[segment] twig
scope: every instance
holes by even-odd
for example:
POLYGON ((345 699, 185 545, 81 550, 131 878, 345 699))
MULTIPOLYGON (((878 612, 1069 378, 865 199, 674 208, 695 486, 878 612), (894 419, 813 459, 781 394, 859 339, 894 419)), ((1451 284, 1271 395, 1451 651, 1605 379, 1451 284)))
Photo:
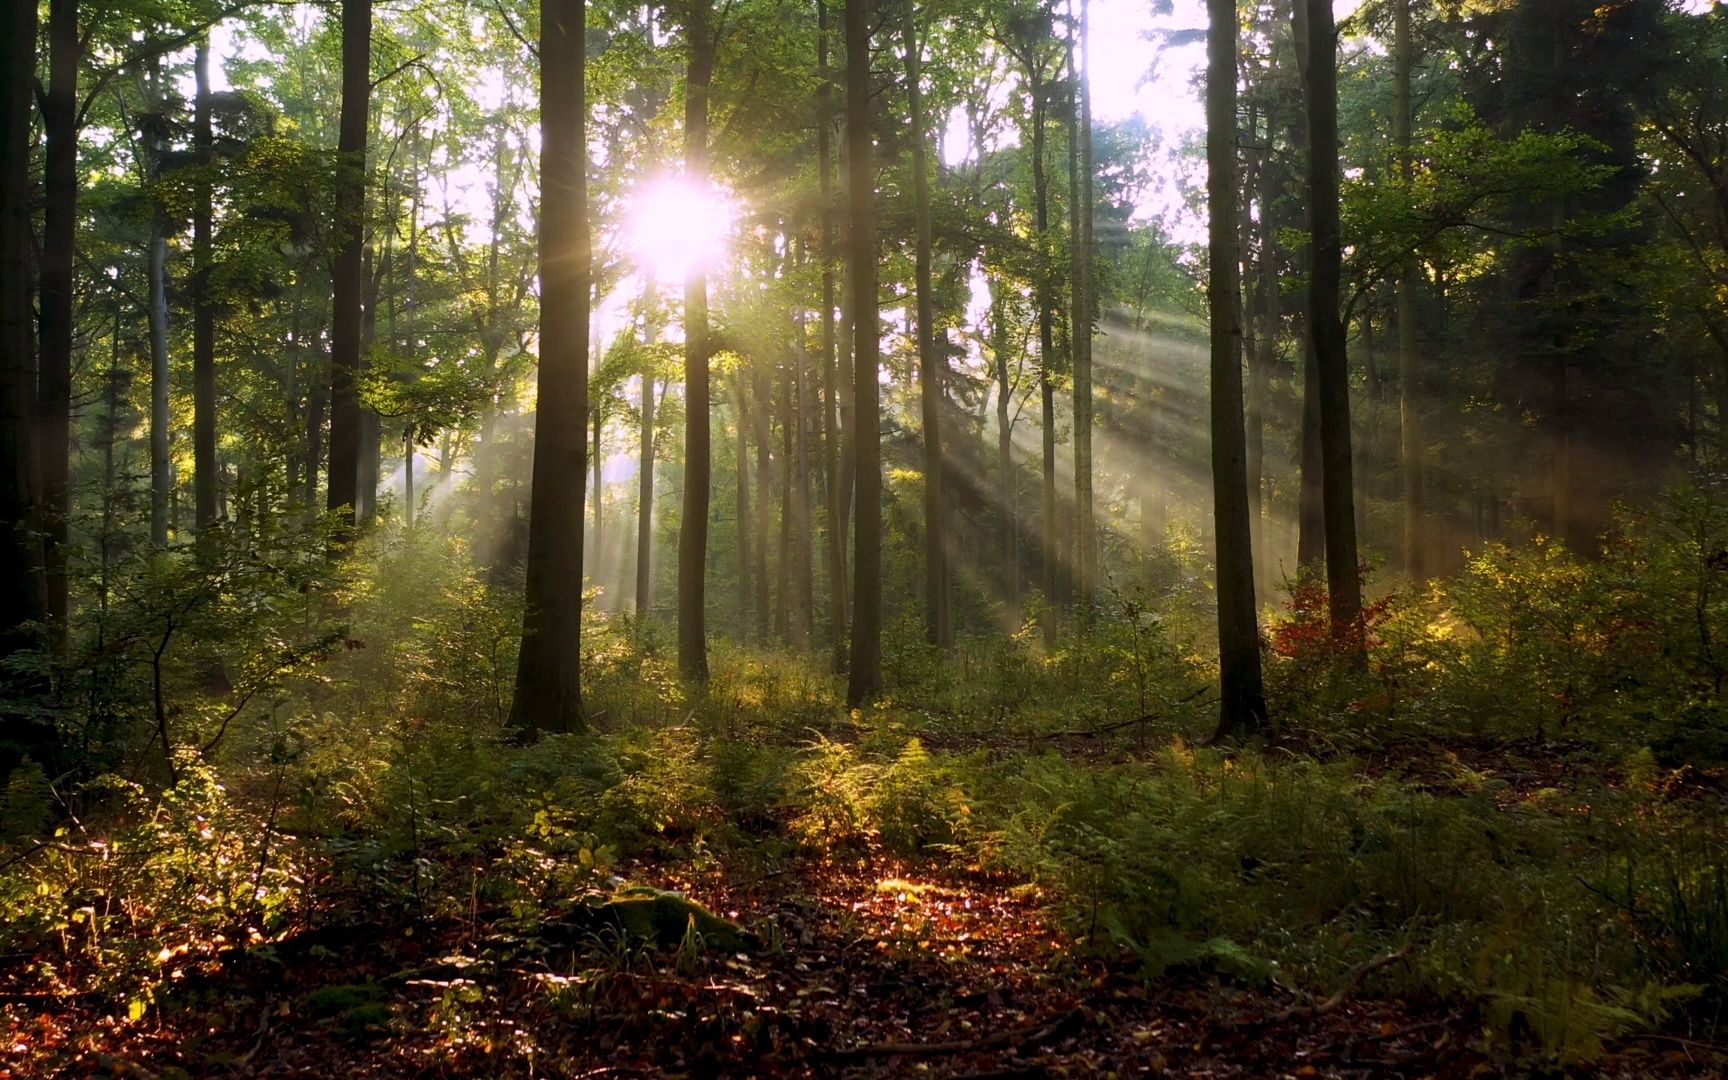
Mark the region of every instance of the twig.
POLYGON ((823 1050, 822 1056, 833 1059, 849 1059, 900 1056, 938 1056, 965 1053, 1010 1045, 1033 1046, 1055 1041, 1077 1032, 1087 1017, 1083 1009, 1077 1008, 1056 1019, 1036 1026, 1003 1031, 973 1039, 947 1042, 917 1043, 890 1042, 870 1044, 844 1049, 823 1050))

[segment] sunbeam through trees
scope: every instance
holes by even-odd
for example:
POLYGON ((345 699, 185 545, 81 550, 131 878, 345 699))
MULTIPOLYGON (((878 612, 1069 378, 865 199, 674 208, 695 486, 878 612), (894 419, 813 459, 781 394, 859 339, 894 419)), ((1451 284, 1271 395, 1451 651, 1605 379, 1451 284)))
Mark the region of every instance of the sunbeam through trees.
POLYGON ((1728 4, 1717 0, 12 0, 0 22, 0 1076, 1725 1076, 1728 1066, 1728 4))

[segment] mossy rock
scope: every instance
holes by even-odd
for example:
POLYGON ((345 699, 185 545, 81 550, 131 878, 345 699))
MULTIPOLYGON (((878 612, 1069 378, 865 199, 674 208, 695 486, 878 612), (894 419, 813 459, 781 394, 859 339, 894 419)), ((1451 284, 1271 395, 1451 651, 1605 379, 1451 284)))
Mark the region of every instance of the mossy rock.
POLYGON ((705 946, 725 951, 737 951, 757 947, 758 939, 737 923, 714 914, 699 904, 680 893, 643 886, 627 886, 610 895, 592 897, 583 904, 581 918, 594 925, 613 928, 631 939, 659 947, 678 946, 693 932, 705 946))
POLYGON ((374 983, 333 985, 318 988, 302 996, 301 1003, 314 1018, 334 1021, 350 1035, 360 1035, 383 1028, 391 1018, 391 1010, 386 1000, 384 989, 374 983))

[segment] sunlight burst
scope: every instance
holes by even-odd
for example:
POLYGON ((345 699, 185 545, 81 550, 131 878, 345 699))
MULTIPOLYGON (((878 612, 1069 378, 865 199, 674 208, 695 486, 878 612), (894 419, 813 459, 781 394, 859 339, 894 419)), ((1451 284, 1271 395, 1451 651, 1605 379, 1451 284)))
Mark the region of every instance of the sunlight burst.
POLYGON ((627 235, 639 267, 663 282, 682 282, 693 269, 712 269, 725 249, 734 218, 734 206, 724 194, 714 189, 704 190, 682 178, 670 177, 652 181, 637 193, 631 212, 627 235))

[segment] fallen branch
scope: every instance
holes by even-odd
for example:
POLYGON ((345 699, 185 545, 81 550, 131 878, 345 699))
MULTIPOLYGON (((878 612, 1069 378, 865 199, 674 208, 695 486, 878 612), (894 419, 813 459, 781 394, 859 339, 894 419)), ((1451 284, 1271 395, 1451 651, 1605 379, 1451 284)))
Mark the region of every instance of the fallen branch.
POLYGON ((1056 1019, 1036 1026, 1008 1030, 968 1040, 924 1043, 885 1042, 824 1051, 822 1056, 839 1060, 899 1056, 937 1056, 966 1053, 1009 1046, 1028 1047, 1056 1041, 1078 1032, 1086 1021, 1084 1009, 1077 1008, 1056 1019))
MULTIPOLYGON (((1128 727, 1156 722, 1160 718, 1155 714, 1148 713, 1131 719, 1111 723, 1095 729, 1075 729, 1041 733, 1032 737, 1035 740, 1051 740, 1063 738, 1096 738, 1128 727)), ((1174 708, 1193 702, 1207 693, 1213 688, 1205 686, 1169 704, 1174 708)))
POLYGON ((1352 970, 1336 992, 1317 1003, 1291 1006, 1271 1014, 1250 1020, 1234 1022, 1223 1026, 1224 1030, 1235 1031, 1279 1025, 1293 1021, 1310 1019, 1326 1015, 1340 1007, 1357 991, 1368 976, 1405 958, 1411 953, 1413 946, 1406 945, 1396 951, 1371 959, 1352 970))

